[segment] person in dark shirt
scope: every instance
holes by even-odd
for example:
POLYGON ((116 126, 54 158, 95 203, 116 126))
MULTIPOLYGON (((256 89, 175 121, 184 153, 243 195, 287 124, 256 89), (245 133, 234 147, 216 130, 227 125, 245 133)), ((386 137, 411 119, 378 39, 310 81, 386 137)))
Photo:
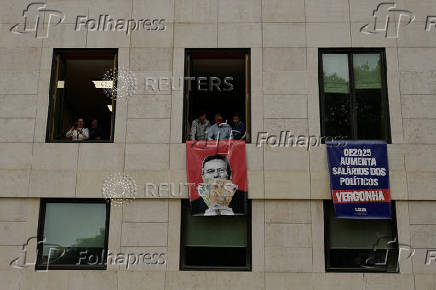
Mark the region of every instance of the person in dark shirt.
POLYGON ((92 120, 90 129, 89 130, 89 140, 101 140, 102 138, 102 131, 98 126, 98 121, 99 120, 95 119, 93 120, 92 120))
POLYGON ((241 121, 239 113, 235 113, 234 115, 233 113, 233 124, 232 129, 233 139, 236 140, 240 140, 245 138, 245 134, 246 128, 245 124, 241 121))

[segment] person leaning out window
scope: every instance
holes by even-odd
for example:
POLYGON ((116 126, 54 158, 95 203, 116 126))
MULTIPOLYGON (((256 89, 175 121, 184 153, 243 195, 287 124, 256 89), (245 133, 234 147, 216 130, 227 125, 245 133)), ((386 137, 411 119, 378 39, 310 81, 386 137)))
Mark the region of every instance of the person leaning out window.
POLYGON ((98 120, 97 119, 93 119, 95 120, 92 120, 91 125, 89 131, 89 140, 100 140, 104 139, 101 137, 103 136, 102 131, 99 126, 98 124, 98 120))
POLYGON ((232 140, 233 138, 232 131, 232 127, 226 123, 223 123, 223 116, 219 113, 215 115, 215 124, 210 127, 207 134, 207 139, 210 140, 232 140))
POLYGON ((77 121, 70 129, 66 134, 66 137, 71 140, 76 141, 80 141, 89 139, 89 130, 86 128, 84 128, 84 122, 83 118, 78 118, 77 121))
POLYGON ((246 128, 245 124, 241 121, 239 113, 234 113, 233 116, 233 124, 232 129, 233 139, 238 140, 245 139, 245 134, 246 128))
POLYGON ((206 140, 207 134, 207 132, 210 127, 210 123, 206 118, 206 112, 202 110, 201 110, 197 119, 193 120, 191 128, 190 137, 189 135, 190 140, 206 140))

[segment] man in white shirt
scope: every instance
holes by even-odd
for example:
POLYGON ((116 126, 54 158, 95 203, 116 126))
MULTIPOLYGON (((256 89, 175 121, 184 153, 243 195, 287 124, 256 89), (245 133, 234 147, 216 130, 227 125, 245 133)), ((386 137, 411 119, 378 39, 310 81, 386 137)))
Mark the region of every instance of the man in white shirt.
POLYGON ((66 133, 66 137, 71 140, 75 141, 79 141, 86 140, 89 138, 89 132, 88 128, 84 128, 84 122, 83 118, 78 118, 76 125, 71 127, 71 129, 66 133))

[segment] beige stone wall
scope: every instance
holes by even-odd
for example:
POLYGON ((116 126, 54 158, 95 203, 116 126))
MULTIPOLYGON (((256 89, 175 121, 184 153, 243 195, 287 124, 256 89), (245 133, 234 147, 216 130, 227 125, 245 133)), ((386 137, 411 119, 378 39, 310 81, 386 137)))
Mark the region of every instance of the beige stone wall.
POLYGON ((59 10, 67 14, 64 23, 50 28, 49 38, 37 39, 32 35, 15 35, 9 32, 10 26, 23 21, 20 15, 30 1, 1 2, 0 18, 0 290, 47 289, 332 289, 436 289, 436 266, 424 266, 426 249, 436 248, 436 64, 436 31, 425 32, 425 16, 436 15, 436 2, 432 0, 397 0, 398 8, 411 10, 417 17, 414 23, 401 28, 399 39, 386 39, 380 34, 367 36, 359 32, 361 26, 371 21, 371 13, 381 1, 341 0, 120 0, 71 1, 47 0, 47 8, 59 10), (179 88, 155 93, 144 88, 146 76, 183 77, 185 48, 238 48, 251 48, 251 90, 252 134, 254 142, 258 132, 277 133, 281 130, 290 130, 296 134, 319 135, 318 47, 386 47, 388 89, 392 142, 388 147, 392 198, 396 200, 399 241, 417 249, 413 259, 401 262, 401 274, 351 274, 325 273, 322 200, 330 198, 325 146, 308 150, 298 148, 259 148, 252 144, 247 145, 249 192, 253 209, 252 254, 253 268, 251 273, 179 271, 180 215, 180 198, 144 199, 143 185, 147 182, 186 182, 185 163, 185 146, 182 141, 183 90, 179 88), (157 267, 140 267, 128 271, 111 267, 106 271, 52 271, 45 273, 9 268, 8 263, 16 254, 26 238, 36 234, 40 197, 101 197, 101 183, 107 175, 122 171, 132 176, 138 184, 138 199, 125 208, 112 208, 109 245, 113 251, 162 251, 167 253, 167 264, 157 267), (45 139, 49 97, 49 88, 53 48, 92 48, 119 47, 119 65, 134 72, 138 80, 136 95, 117 104, 114 144, 46 144, 45 139), (74 31, 75 16, 82 15, 97 18, 99 14, 109 14, 114 18, 166 18, 168 30, 157 32, 139 31, 129 35, 117 32, 74 31))
MULTIPOLYGON (((162 265, 133 265, 127 270, 122 266, 109 265, 107 271, 63 271, 35 272, 33 267, 20 270, 8 267, 9 262, 18 255, 22 244, 25 239, 36 234, 39 203, 38 198, 2 198, 0 205, 0 227, 2 234, 0 241, 0 276, 9 289, 80 289, 85 286, 91 289, 193 289, 223 289, 227 287, 231 289, 287 289, 297 287, 303 289, 434 289, 434 266, 424 266, 426 249, 434 247, 436 236, 434 232, 435 222, 433 213, 436 202, 410 201, 397 201, 397 212, 400 242, 410 244, 417 252, 412 259, 401 262, 399 274, 324 273, 324 228, 322 208, 322 200, 252 200, 252 272, 209 272, 179 271, 180 221, 180 200, 147 199, 137 200, 125 207, 112 207, 109 237, 109 249, 114 253, 165 253, 166 263, 162 265)), ((29 244, 29 262, 34 258, 34 244, 29 244)))

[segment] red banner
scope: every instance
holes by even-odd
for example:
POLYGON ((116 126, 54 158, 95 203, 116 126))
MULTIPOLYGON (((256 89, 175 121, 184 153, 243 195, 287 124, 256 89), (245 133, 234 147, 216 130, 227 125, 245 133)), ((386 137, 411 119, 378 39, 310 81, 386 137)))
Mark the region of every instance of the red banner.
POLYGON ((191 204, 192 214, 197 216, 232 215, 243 215, 247 213, 247 173, 246 162, 245 141, 241 140, 215 140, 211 141, 186 141, 187 175, 189 186, 189 196, 191 204))

